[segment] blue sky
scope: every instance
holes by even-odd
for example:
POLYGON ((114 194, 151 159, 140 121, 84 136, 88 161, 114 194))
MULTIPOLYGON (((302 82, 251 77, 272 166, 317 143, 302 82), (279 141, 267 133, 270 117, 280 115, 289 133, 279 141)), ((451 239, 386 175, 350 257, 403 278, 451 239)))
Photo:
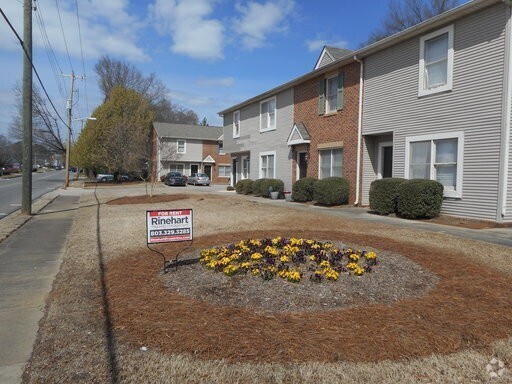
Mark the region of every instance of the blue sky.
MULTIPOLYGON (((77 80, 73 118, 87 117, 102 101, 93 67, 100 57, 106 54, 114 58, 130 62, 146 74, 155 73, 169 88, 171 101, 196 111, 200 119, 205 116, 211 125, 221 125, 222 121, 217 112, 312 70, 324 44, 356 49, 381 22, 387 11, 387 1, 378 0, 363 1, 333 0, 302 1, 298 0, 148 0, 36 0, 37 11, 33 13, 34 62, 53 101, 62 117, 66 116, 65 104, 69 88, 69 78, 59 76, 60 70, 65 73, 85 74, 86 80, 77 80), (42 31, 46 34, 57 59, 58 67, 52 68, 42 38, 42 31), (44 21, 44 29, 40 28, 40 20, 44 21)), ((6 134, 16 112, 16 104, 12 89, 17 82, 21 83, 23 59, 20 46, 4 21, 0 18, 0 134, 6 134)), ((0 0, 0 6, 18 32, 22 35, 23 0, 0 0)), ((73 128, 76 134, 81 129, 78 121, 73 128)))

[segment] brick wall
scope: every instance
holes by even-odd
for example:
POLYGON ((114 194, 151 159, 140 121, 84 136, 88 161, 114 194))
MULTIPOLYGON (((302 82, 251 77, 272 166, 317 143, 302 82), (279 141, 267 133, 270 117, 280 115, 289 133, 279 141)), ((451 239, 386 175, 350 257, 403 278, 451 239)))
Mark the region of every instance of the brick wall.
MULTIPOLYGON (((343 177, 349 181, 350 188, 349 205, 355 201, 358 117, 359 99, 359 63, 353 63, 340 68, 344 73, 344 102, 343 109, 331 114, 318 115, 318 96, 320 79, 329 77, 336 74, 338 70, 325 76, 321 76, 303 83, 295 87, 294 92, 295 113, 294 118, 295 122, 301 122, 306 126, 311 138, 309 149, 310 156, 307 169, 307 176, 319 178, 319 150, 318 146, 326 143, 343 142, 343 177)), ((296 180, 296 156, 294 152, 293 161, 293 180, 296 180)), ((299 151, 305 148, 296 147, 295 151, 299 151)))
POLYGON ((218 141, 203 141, 203 159, 209 155, 215 160, 215 164, 212 164, 212 178, 211 180, 213 184, 229 184, 230 177, 218 177, 218 165, 225 165, 230 166, 231 160, 231 156, 226 154, 222 155, 218 154, 218 141))

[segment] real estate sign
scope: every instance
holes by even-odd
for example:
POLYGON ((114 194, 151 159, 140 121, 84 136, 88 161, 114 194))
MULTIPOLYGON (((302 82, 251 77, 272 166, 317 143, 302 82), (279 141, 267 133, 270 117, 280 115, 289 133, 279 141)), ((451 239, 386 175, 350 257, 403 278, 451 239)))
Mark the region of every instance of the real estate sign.
POLYGON ((193 209, 176 209, 174 210, 156 210, 146 211, 147 235, 147 244, 158 243, 188 241, 193 239, 193 209))

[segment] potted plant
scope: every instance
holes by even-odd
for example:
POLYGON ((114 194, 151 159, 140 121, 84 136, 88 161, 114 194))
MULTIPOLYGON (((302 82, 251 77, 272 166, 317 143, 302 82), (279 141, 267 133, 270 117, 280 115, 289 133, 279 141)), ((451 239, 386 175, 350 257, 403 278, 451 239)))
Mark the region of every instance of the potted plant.
POLYGON ((292 192, 290 191, 284 191, 283 193, 284 197, 287 202, 291 202, 292 200, 292 192))
POLYGON ((272 186, 269 186, 269 193, 271 197, 272 200, 277 200, 279 196, 279 190, 275 191, 274 190, 272 186))

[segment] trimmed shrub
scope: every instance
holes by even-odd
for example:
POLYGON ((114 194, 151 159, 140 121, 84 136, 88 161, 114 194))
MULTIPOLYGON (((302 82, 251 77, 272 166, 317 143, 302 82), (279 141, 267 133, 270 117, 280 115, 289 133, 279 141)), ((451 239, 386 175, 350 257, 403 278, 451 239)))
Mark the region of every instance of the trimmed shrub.
POLYGON ((397 189, 400 184, 406 180, 402 178, 385 178, 381 179, 378 179, 372 182, 370 188, 369 196, 370 210, 380 215, 386 215, 397 212, 396 211, 397 189))
POLYGON ((261 179, 263 180, 260 187, 261 196, 266 197, 270 197, 270 187, 272 191, 276 191, 280 192, 280 198, 283 194, 284 188, 284 184, 282 180, 278 179, 261 179))
POLYGON ((238 194, 242 194, 246 195, 252 193, 253 189, 253 180, 249 179, 243 179, 245 180, 241 180, 236 183, 236 191, 238 194))
POLYGON ((347 180, 343 178, 339 177, 330 177, 324 179, 318 180, 314 183, 313 198, 317 203, 325 205, 334 205, 347 204, 349 195, 349 184, 347 180))
POLYGON ((230 185, 228 186, 227 186, 226 190, 229 191, 233 191, 236 189, 230 185))
POLYGON ((263 195, 262 188, 262 183, 267 179, 258 179, 253 181, 252 188, 253 194, 257 196, 261 196, 263 195))
POLYGON ((397 201, 397 215, 404 218, 412 219, 437 217, 440 212, 443 200, 443 185, 437 181, 421 179, 407 180, 400 184, 397 189, 398 194, 397 201))
POLYGON ((295 182, 292 187, 292 192, 293 200, 297 202, 307 202, 313 200, 313 192, 314 184, 318 179, 311 177, 306 177, 301 179, 300 179, 295 182))

